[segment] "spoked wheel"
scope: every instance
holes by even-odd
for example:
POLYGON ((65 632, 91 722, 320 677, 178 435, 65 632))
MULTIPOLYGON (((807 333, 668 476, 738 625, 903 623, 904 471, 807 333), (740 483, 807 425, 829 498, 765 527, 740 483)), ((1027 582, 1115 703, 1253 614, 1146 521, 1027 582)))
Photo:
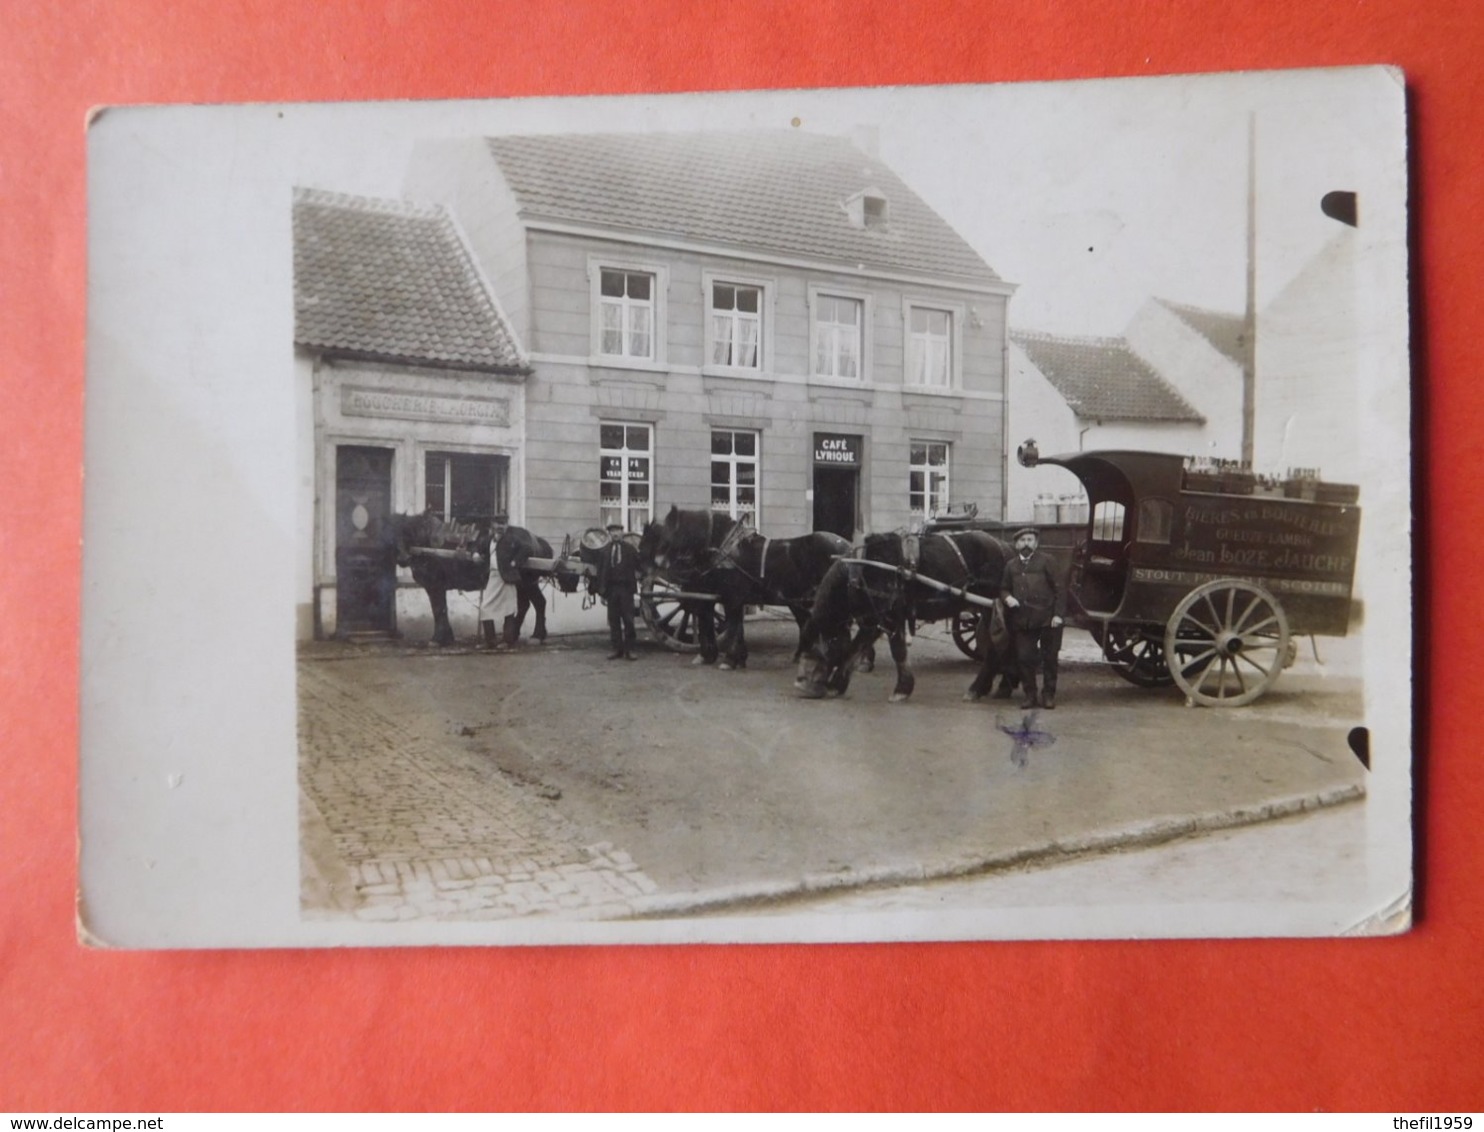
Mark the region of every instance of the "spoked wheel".
MULTIPOLYGON (((685 602, 675 595, 683 590, 663 578, 647 578, 641 583, 640 610, 642 618, 653 636, 667 647, 675 651, 686 653, 699 652, 700 646, 697 619, 685 602)), ((724 608, 719 602, 714 605, 715 630, 720 648, 730 628, 724 608)))
POLYGON ((1186 695, 1188 703, 1215 706, 1242 706, 1258 698, 1277 679, 1289 657, 1289 633, 1286 617, 1277 599, 1261 586, 1238 579, 1217 579, 1195 588, 1178 604, 1165 629, 1164 650, 1174 681, 1186 695))
POLYGON ((972 660, 980 660, 981 635, 980 628, 983 614, 977 607, 971 606, 955 613, 952 623, 952 639, 961 652, 972 660))
POLYGON ((1119 675, 1135 685, 1148 688, 1169 686, 1175 679, 1167 664, 1163 637, 1156 628, 1120 623, 1110 623, 1105 626, 1099 623, 1091 631, 1105 658, 1119 675))

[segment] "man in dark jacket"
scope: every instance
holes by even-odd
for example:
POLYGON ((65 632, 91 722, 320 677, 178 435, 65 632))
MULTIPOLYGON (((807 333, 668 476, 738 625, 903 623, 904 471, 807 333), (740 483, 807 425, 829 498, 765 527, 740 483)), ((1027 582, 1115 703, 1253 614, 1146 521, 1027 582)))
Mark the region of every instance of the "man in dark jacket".
POLYGON ((1054 709, 1058 670, 1058 656, 1061 645, 1066 604, 1066 593, 1051 559, 1038 550, 1039 538, 1036 529, 1028 527, 1017 531, 1014 537, 1015 556, 1007 563, 1002 582, 1002 594, 1007 607, 1023 684, 1022 708, 1044 707, 1054 709), (1038 666, 1044 675, 1042 691, 1038 697, 1036 677, 1038 666))
POLYGON ((597 571, 597 589, 607 605, 608 621, 613 652, 608 659, 638 659, 632 650, 635 636, 634 607, 639 571, 639 554, 637 549, 623 538, 623 526, 612 524, 607 527, 610 541, 601 551, 597 571))

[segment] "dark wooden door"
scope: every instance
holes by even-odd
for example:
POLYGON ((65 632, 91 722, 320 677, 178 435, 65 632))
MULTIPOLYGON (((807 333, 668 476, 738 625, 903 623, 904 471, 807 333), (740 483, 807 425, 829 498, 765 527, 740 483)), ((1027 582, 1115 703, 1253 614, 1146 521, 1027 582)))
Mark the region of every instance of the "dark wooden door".
POLYGON ((391 511, 391 478, 393 450, 349 445, 336 448, 336 544, 337 634, 395 631, 396 550, 385 534, 391 511))
POLYGON ((856 469, 818 467, 814 468, 814 530, 834 532, 847 539, 854 539, 856 526, 858 473, 856 469))

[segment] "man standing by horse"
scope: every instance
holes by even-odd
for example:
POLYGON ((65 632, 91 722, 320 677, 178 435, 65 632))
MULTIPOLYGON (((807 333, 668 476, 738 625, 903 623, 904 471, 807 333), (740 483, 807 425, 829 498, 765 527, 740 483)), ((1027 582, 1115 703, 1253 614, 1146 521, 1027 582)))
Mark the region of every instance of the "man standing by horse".
POLYGON ((489 650, 503 650, 514 646, 515 620, 518 599, 515 585, 507 582, 500 572, 496 559, 496 545, 509 526, 508 514, 497 514, 492 519, 488 543, 489 577, 480 597, 479 616, 485 648, 489 650))
POLYGON ((602 549, 597 571, 597 588, 606 603, 611 640, 613 651, 607 659, 638 659, 633 651, 635 594, 638 582, 640 559, 638 550, 624 538, 624 528, 617 523, 608 525, 609 543, 602 549))
POLYGON ((1017 530, 1014 537, 1015 554, 1006 565, 1001 588, 1015 645, 1024 691, 1021 707, 1054 709, 1058 674, 1058 656, 1062 642, 1064 618, 1066 610, 1066 591, 1049 556, 1039 551, 1039 533, 1034 527, 1017 530), (1037 668, 1045 677, 1041 692, 1037 692, 1037 668))

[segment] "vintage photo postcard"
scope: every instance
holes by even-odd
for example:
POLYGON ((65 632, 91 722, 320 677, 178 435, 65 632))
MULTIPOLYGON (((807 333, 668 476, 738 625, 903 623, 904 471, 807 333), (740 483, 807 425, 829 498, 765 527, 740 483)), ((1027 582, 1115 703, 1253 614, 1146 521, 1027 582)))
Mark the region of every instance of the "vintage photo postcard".
POLYGON ((1041 84, 430 103, 104 108, 88 123, 89 231, 79 937, 93 947, 193 947, 1370 935, 1407 930, 1412 912, 1410 437, 1404 76, 1377 67, 1041 84))

